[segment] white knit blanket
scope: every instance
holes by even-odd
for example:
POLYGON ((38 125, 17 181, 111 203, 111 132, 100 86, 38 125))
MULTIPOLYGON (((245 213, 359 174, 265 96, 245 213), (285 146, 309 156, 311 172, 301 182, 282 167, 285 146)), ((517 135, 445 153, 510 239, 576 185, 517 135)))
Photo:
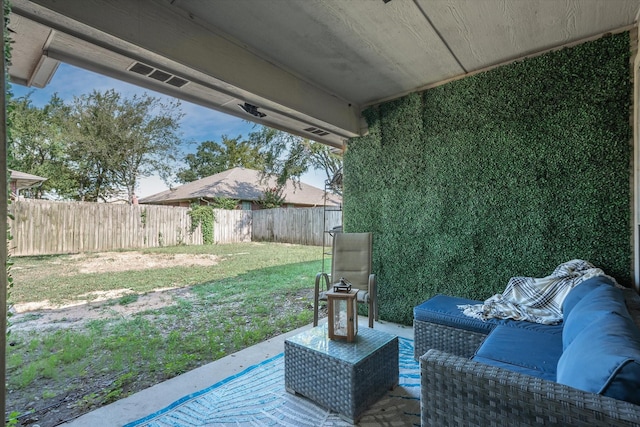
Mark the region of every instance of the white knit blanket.
POLYGON ((587 261, 575 259, 559 265, 551 275, 542 278, 522 277, 512 277, 509 281, 504 292, 491 297, 482 304, 458 306, 467 316, 482 320, 493 318, 523 320, 544 324, 558 324, 562 319, 562 302, 571 289, 588 279, 605 274, 601 269, 597 268, 587 261))

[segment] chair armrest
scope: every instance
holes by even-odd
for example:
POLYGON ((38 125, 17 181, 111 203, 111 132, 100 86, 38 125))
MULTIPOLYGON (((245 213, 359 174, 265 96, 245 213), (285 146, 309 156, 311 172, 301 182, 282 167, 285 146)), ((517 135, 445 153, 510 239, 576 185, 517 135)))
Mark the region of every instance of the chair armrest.
POLYGON ((534 425, 581 426, 601 425, 612 426, 637 426, 640 421, 640 406, 623 401, 575 389, 564 385, 472 361, 466 358, 433 349, 420 356, 421 382, 421 413, 422 425, 464 425, 483 426, 487 425, 526 426, 534 425))
POLYGON ((326 273, 317 273, 315 280, 315 290, 316 294, 319 294, 320 290, 320 282, 323 277, 325 281, 325 290, 329 290, 330 286, 330 278, 328 274, 326 273))
POLYGON ((318 320, 319 316, 318 312, 319 306, 320 282, 323 277, 325 281, 326 290, 329 290, 330 282, 328 274, 324 273, 318 273, 315 278, 314 295, 314 312, 313 325, 316 326, 318 325, 318 320))

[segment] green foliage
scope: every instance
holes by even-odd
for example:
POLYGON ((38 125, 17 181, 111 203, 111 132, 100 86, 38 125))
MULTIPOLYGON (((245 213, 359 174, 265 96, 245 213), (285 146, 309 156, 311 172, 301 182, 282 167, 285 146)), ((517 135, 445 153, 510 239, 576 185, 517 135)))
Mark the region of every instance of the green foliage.
MULTIPOLYGON (((3 1, 3 20, 4 24, 3 28, 4 40, 4 56, 5 64, 11 64, 12 53, 11 38, 9 30, 11 7, 10 1, 3 1)), ((9 82, 10 80, 8 76, 8 69, 5 65, 5 82, 9 82)))
POLYGON ((631 281, 631 201, 630 184, 632 157, 630 118, 631 93, 628 32, 518 62, 371 108, 365 114, 370 127, 368 136, 351 140, 345 156, 345 231, 372 231, 374 235, 374 270, 378 277, 381 318, 411 325, 413 307, 438 292, 483 300, 503 290, 510 276, 546 277, 559 264, 575 258, 587 259, 627 286, 631 281))
POLYGON ((110 386, 106 393, 102 403, 107 404, 115 401, 123 397, 123 388, 127 385, 135 381, 135 374, 132 372, 127 372, 127 373, 120 375, 110 386))
POLYGON ((11 427, 18 426, 19 424, 19 418, 20 413, 16 411, 12 411, 9 415, 6 425, 6 427, 11 427))
POLYGON ((261 126, 257 131, 250 134, 249 138, 253 145, 259 149, 264 160, 263 175, 265 180, 270 177, 276 177, 277 188, 283 188, 288 180, 299 182, 300 177, 308 168, 308 157, 304 155, 304 150, 299 142, 300 137, 295 136, 276 129, 261 126))
POLYGON ((278 187, 273 187, 266 189, 261 197, 258 202, 264 209, 268 209, 280 207, 282 206, 285 200, 283 194, 283 189, 278 187))
POLYGON ((263 158, 259 152, 259 149, 247 141, 240 141, 240 136, 230 140, 226 135, 222 135, 222 143, 207 141, 200 143, 195 154, 191 153, 185 156, 186 168, 180 170, 177 174, 178 181, 184 183, 191 182, 200 179, 237 167, 243 167, 258 170, 262 169, 264 162, 263 158))
POLYGON ((86 201, 106 200, 117 195, 126 190, 128 196, 126 200, 131 200, 139 179, 156 173, 165 180, 169 178, 178 154, 181 141, 178 131, 182 114, 179 101, 164 103, 159 99, 146 94, 123 98, 117 91, 109 90, 103 93, 94 90, 92 93, 75 98, 71 106, 66 136, 71 141, 67 153, 70 157, 77 184, 78 193, 77 198, 86 201))
POLYGON ((225 198, 219 197, 213 197, 209 202, 209 206, 215 209, 219 209, 232 210, 236 209, 240 201, 236 199, 225 198))
POLYGON ((335 179, 337 174, 341 174, 343 165, 342 158, 342 152, 325 145, 311 141, 308 146, 308 149, 310 153, 310 163, 317 169, 325 170, 327 181, 331 182, 331 186, 326 189, 336 194, 342 195, 342 180, 335 179))
POLYGON ((22 196, 36 198, 42 198, 44 191, 54 191, 60 195, 74 194, 74 180, 72 167, 66 154, 69 142, 64 130, 66 118, 69 114, 69 109, 57 95, 53 95, 49 101, 42 109, 33 105, 29 95, 24 97, 8 100, 9 109, 8 113, 9 127, 12 137, 12 155, 8 160, 8 168, 48 178, 41 186, 31 189, 21 191, 22 196))
POLYGON ((126 192, 130 201, 139 179, 156 173, 166 181, 172 172, 181 141, 178 131, 182 115, 179 102, 162 103, 159 99, 146 94, 125 98, 112 89, 102 93, 97 91, 74 98, 72 103, 66 104, 55 94, 42 109, 33 105, 29 96, 9 101, 10 130, 13 136, 12 158, 8 161, 11 168, 48 178, 41 187, 25 194, 34 197, 41 197, 45 191, 64 198, 89 201, 107 200, 126 192))
POLYGON ((193 233, 200 224, 203 236, 203 244, 213 244, 213 230, 215 217, 212 206, 201 206, 193 203, 190 210, 188 213, 191 219, 191 225, 190 232, 193 233))
POLYGON ((137 302, 139 298, 139 295, 134 293, 130 293, 121 297, 118 301, 118 304, 123 306, 131 304, 137 302))
MULTIPOLYGON (((6 426, 17 426, 19 422, 19 411, 7 411, 6 398, 6 382, 7 378, 6 371, 7 358, 6 345, 10 332, 7 328, 10 324, 9 319, 12 314, 10 310, 12 303, 12 296, 11 291, 14 285, 13 277, 11 273, 12 263, 9 248, 13 238, 7 219, 13 219, 12 214, 6 211, 10 208, 11 200, 11 190, 9 184, 10 172, 5 166, 4 197, 8 206, 3 213, 8 217, 3 219, 6 223, 6 233, 2 257, 5 264, 5 280, 1 285, 6 288, 1 290, 4 307, 5 319, 2 319, 4 337, 1 349, 4 353, 1 359, 2 366, 0 377, 3 383, 4 390, 2 394, 3 400, 0 404, 0 409, 6 426)), ((11 11, 10 1, 4 1, 3 6, 3 24, 4 58, 3 67, 4 79, 3 90, 5 90, 5 112, 6 116, 5 147, 3 154, 7 156, 3 160, 8 167, 13 157, 13 139, 11 131, 13 116, 13 107, 8 105, 12 97, 9 83, 8 66, 11 62, 11 40, 9 32, 9 18, 11 11)))
POLYGON ((262 169, 263 179, 275 178, 277 188, 282 189, 289 180, 299 184, 301 175, 308 171, 310 167, 324 170, 327 175, 327 179, 331 179, 342 167, 342 156, 326 145, 319 143, 275 129, 260 126, 258 130, 249 134, 249 140, 259 151, 264 161, 262 169))
MULTIPOLYGON (((13 158, 13 144, 12 125, 14 117, 13 111, 13 107, 9 102, 12 98, 12 93, 10 89, 7 63, 8 65, 11 60, 11 38, 8 30, 11 7, 9 1, 3 2, 3 15, 4 59, 5 67, 4 71, 6 88, 5 92, 6 112, 6 151, 7 157, 6 162, 9 166, 13 158)), ((5 291, 6 315, 8 319, 13 315, 11 309, 12 304, 11 297, 11 291, 14 285, 14 281, 11 272, 13 264, 9 249, 13 236, 8 221, 7 220, 6 239, 5 243, 7 248, 5 261, 6 287, 5 291)), ((10 183, 10 171, 6 169, 5 183, 6 193, 8 197, 11 193, 10 183)), ((13 214, 10 212, 11 196, 7 198, 8 211, 7 214, 7 219, 14 220, 13 214)), ((11 413, 8 425, 15 425, 12 419, 11 413)), ((6 331, 6 335, 10 336, 10 331, 6 331)), ((6 409, 4 405, 0 404, 2 409, 6 409)), ((9 320, 5 319, 8 325, 9 320)))

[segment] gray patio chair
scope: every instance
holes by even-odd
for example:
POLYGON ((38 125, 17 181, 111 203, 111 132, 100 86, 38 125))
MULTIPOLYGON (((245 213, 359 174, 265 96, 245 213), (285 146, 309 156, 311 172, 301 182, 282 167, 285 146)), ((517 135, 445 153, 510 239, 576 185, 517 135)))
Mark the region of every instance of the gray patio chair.
POLYGON ((331 270, 331 275, 324 273, 318 273, 315 280, 314 299, 314 327, 318 324, 319 301, 326 301, 326 291, 332 288, 334 283, 338 283, 342 277, 351 284, 353 289, 358 289, 357 298, 358 304, 368 304, 368 313, 369 327, 373 329, 374 319, 378 320, 376 279, 372 271, 372 233, 336 233, 333 238, 331 270), (324 278, 324 285, 322 290, 320 285, 324 278))

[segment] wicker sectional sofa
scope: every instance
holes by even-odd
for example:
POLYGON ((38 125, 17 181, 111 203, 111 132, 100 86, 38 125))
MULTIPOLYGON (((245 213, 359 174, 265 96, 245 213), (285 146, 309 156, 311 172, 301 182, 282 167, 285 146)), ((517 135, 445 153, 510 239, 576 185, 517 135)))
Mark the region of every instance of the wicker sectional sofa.
POLYGON ((634 290, 616 288, 605 276, 584 281, 570 292, 563 305, 564 321, 559 325, 543 325, 520 321, 493 319, 485 322, 464 316, 457 306, 479 302, 439 295, 414 308, 414 330, 415 358, 420 360, 421 378, 421 419, 424 426, 640 426, 640 298, 634 290))

